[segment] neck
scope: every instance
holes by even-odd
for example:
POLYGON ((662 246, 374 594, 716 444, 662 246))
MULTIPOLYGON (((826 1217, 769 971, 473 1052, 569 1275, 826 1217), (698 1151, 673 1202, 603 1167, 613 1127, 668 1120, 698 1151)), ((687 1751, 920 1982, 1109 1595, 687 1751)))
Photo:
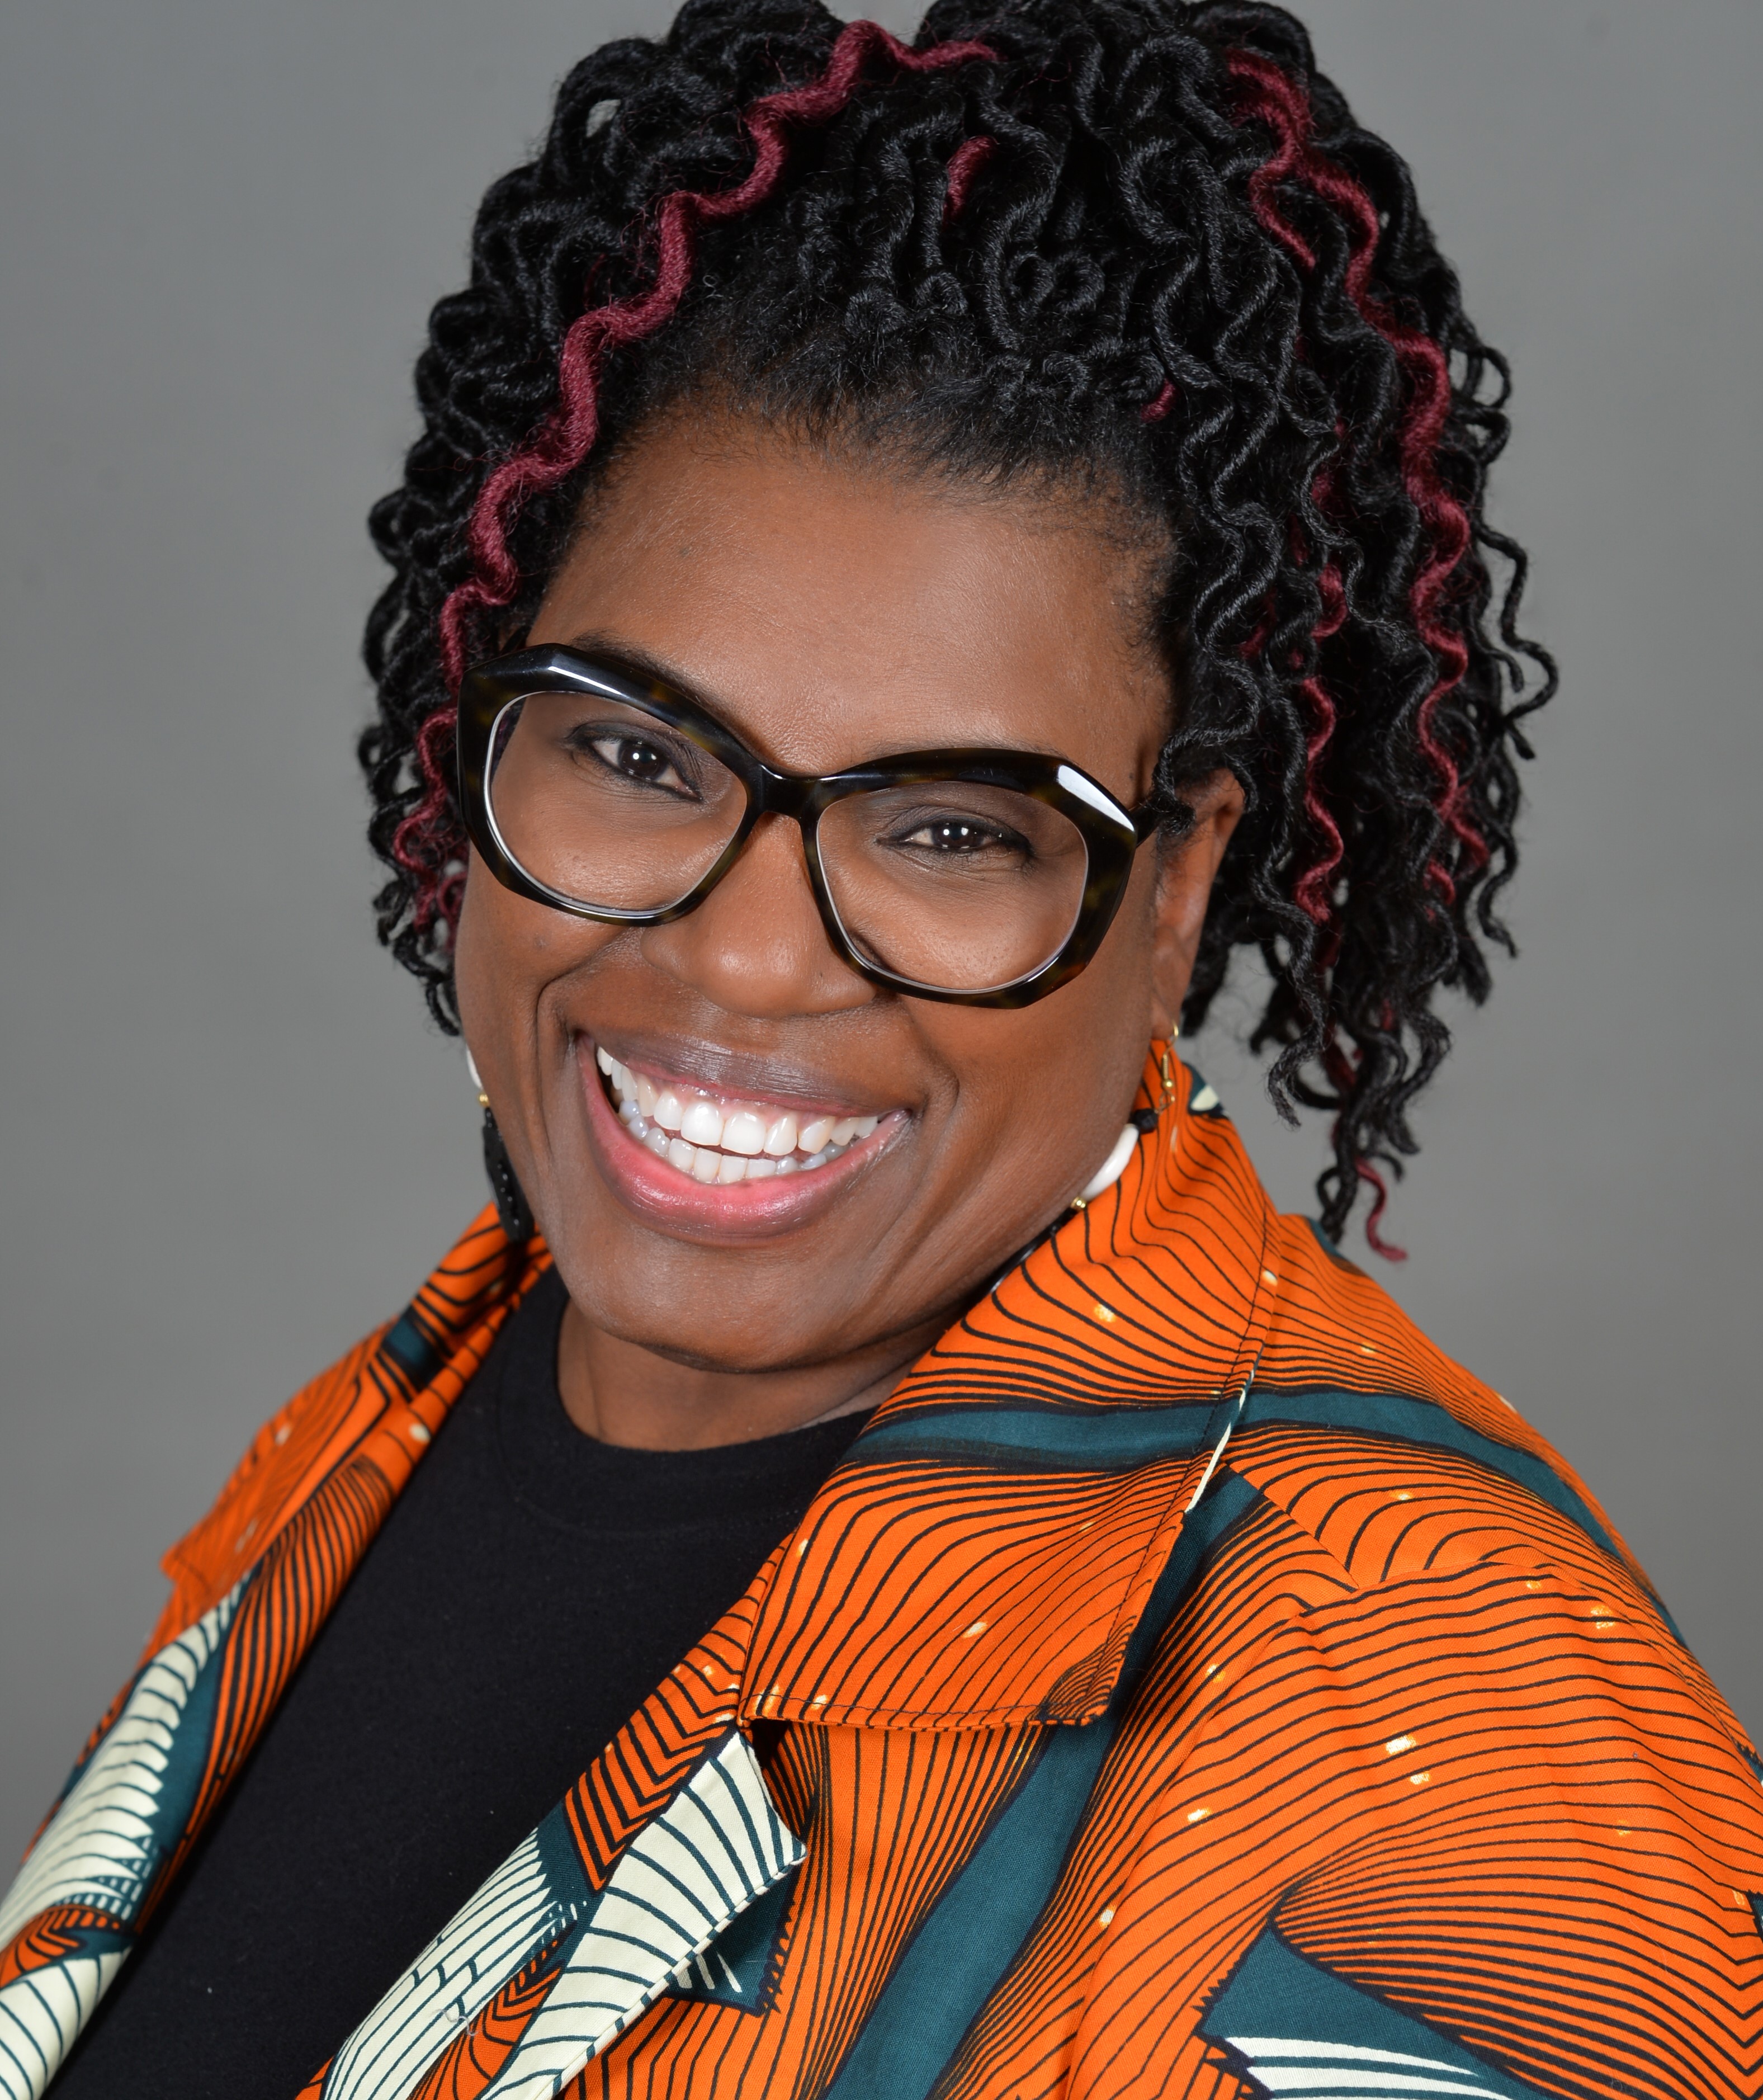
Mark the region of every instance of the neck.
POLYGON ((564 1408, 577 1428, 603 1442, 639 1449, 683 1450, 748 1441, 875 1408, 947 1326, 946 1315, 826 1362, 756 1370, 738 1370, 681 1362, 593 1327, 571 1300, 566 1310, 558 1342, 558 1381, 564 1408))

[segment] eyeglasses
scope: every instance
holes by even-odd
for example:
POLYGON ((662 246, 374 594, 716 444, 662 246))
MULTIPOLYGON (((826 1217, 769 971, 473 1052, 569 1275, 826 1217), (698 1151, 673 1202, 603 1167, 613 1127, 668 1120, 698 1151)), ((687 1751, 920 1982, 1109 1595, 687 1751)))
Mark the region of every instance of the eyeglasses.
POLYGON ((553 646, 506 656, 472 669, 461 690, 457 744, 461 796, 469 834, 489 870, 512 892, 596 923, 641 925, 668 922, 693 911, 730 870, 761 814, 787 816, 799 824, 813 897, 833 946, 866 980, 919 997, 998 1008, 1029 1004, 1074 977, 1095 954, 1122 897, 1136 851, 1159 821, 1150 804, 1130 813, 1087 774, 1060 759, 972 747, 904 753, 822 777, 787 774, 771 769, 703 708, 661 679, 615 660, 553 646))

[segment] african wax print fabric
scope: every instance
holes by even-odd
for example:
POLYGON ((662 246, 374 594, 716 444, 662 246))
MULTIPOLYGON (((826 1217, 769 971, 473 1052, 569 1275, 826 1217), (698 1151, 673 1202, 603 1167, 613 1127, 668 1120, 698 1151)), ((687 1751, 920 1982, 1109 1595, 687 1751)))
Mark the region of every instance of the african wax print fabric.
MULTIPOLYGON (((1453 2095, 1479 2100, 1763 2094, 1763 1766, 1587 1489, 1510 1406, 1442 1354, 1303 1220, 1274 1214, 1211 1090, 1190 1074, 1117 1185, 1015 1265, 906 1378, 738 1604, 694 1648, 311 2080, 299 2100, 997 2100, 1453 2095)), ((486 1213, 399 1318, 360 1345, 264 1427, 209 1516, 166 1559, 174 1589, 142 1666, 100 1723, 0 1912, 0 2096, 37 2100, 259 1733, 294 1667, 546 1251, 510 1245, 486 1213)))

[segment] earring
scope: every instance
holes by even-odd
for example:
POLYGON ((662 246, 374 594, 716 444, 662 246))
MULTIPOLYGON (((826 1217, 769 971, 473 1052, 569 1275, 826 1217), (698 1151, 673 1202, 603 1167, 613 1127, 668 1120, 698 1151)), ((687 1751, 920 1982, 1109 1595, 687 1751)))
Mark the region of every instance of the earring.
POLYGON ((500 1225, 511 1243, 523 1244, 533 1236, 536 1221, 515 1173, 505 1144, 496 1124, 472 1053, 466 1048, 467 1067, 483 1112, 483 1157, 500 1225))
POLYGON ((1070 1207, 1079 1211, 1103 1193, 1122 1176, 1142 1136, 1156 1128, 1161 1113, 1166 1112, 1175 1096, 1170 1052, 1166 1046, 1161 1055, 1161 1098, 1158 1108, 1135 1110, 1121 1132, 1104 1162, 1070 1207))

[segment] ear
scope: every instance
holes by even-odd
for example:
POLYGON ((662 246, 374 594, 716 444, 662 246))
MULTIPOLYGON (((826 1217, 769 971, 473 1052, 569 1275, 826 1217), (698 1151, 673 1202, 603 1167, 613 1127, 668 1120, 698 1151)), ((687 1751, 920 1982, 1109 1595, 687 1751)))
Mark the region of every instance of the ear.
POLYGON ((1184 796, 1196 814, 1192 827, 1178 843, 1157 849, 1161 854, 1156 900, 1153 964, 1153 1021, 1154 1035, 1167 1040, 1175 1034, 1192 973, 1213 883, 1232 835, 1244 811, 1245 797, 1241 782, 1229 771, 1219 771, 1188 788, 1184 796))

